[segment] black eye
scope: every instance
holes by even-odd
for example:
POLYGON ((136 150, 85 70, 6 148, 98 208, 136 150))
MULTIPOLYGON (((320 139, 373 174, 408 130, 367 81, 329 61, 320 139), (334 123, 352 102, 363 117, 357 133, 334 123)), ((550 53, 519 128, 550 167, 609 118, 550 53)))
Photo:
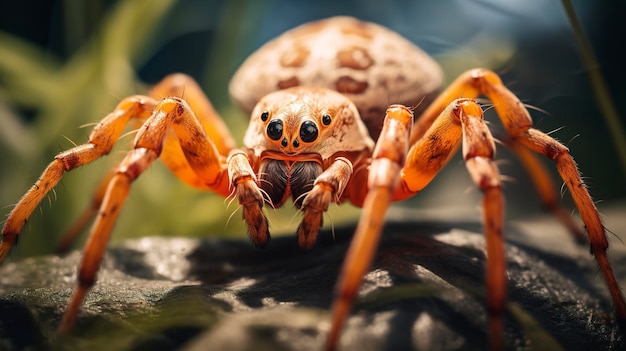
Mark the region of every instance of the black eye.
POLYGON ((269 117, 269 112, 267 111, 263 111, 261 115, 261 119, 263 122, 267 121, 267 120, 269 117))
POLYGON ((283 131, 283 125, 282 121, 278 119, 273 119, 275 120, 270 121, 268 125, 267 126, 267 134, 270 139, 274 140, 278 140, 281 138, 283 131))
POLYGON ((324 114, 322 117, 322 123, 327 126, 331 123, 331 116, 328 114, 324 114))
POLYGON ((314 122, 310 121, 306 121, 301 125, 300 132, 300 137, 302 141, 307 142, 312 142, 317 139, 318 134, 318 130, 317 127, 314 122))

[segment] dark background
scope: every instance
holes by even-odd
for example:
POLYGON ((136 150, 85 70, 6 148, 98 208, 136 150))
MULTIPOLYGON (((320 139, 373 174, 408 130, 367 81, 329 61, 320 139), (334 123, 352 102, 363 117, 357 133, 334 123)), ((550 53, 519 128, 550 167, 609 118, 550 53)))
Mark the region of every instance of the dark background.
MULTIPOLYGON (((267 40, 303 22, 335 15, 350 15, 391 27, 430 53, 445 67, 448 82, 465 69, 482 65, 500 72, 505 83, 526 103, 546 112, 532 112, 537 127, 545 132, 565 127, 551 135, 567 144, 578 163, 595 199, 611 204, 626 198, 626 176, 607 126, 597 106, 581 54, 560 1, 516 2, 512 5, 496 1, 327 1, 305 2, 277 1, 42 1, 0 1, 0 205, 3 216, 34 181, 55 154, 73 145, 66 138, 78 144, 85 141, 91 129, 78 126, 97 121, 109 112, 122 97, 141 92, 170 72, 185 72, 198 80, 239 139, 247 118, 231 106, 227 94, 227 81, 245 57, 267 40)), ((238 214, 228 221, 236 206, 227 207, 223 199, 193 190, 175 181, 161 166, 156 166, 137 181, 116 229, 116 238, 155 234, 198 235, 222 232, 244 237, 238 214)), ((131 138, 126 138, 125 147, 101 161, 68 174, 26 227, 19 255, 48 252, 51 244, 88 203, 90 192, 100 175, 119 159, 131 138)), ((608 87, 624 126, 626 107, 624 36, 625 2, 617 1, 573 1, 608 87)), ((410 206, 475 210, 481 194, 473 188, 461 161, 454 159, 441 176, 410 206)), ((516 180, 505 185, 510 218, 523 218, 541 209, 516 161, 506 150, 500 149, 498 156, 502 173, 516 180)), ((352 220, 357 212, 348 207, 333 216, 337 221, 352 220)), ((567 194, 563 199, 566 208, 573 208, 567 194)), ((497 133, 499 128, 495 116, 489 116, 497 133)), ((557 187, 561 184, 551 163, 546 162, 555 175, 557 187)), ((289 213, 286 222, 294 217, 289 213)))

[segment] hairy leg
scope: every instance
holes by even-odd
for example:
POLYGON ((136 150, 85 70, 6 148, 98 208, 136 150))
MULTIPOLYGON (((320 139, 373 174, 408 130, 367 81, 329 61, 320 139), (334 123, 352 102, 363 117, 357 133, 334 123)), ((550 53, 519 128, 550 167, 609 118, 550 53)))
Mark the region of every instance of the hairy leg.
MULTIPOLYGON (((326 350, 334 350, 339 340, 341 330, 360 287, 364 276, 369 268, 377 248, 384 221, 384 216, 401 177, 401 173, 409 143, 409 136, 413 115, 408 108, 398 105, 392 105, 387 111, 382 130, 373 153, 368 179, 367 192, 363 205, 363 210, 338 280, 335 293, 335 298, 332 309, 332 321, 331 328, 327 337, 326 350)), ((350 189, 353 194, 358 190, 350 189)), ((351 183, 360 187, 360 183, 351 183)))
MULTIPOLYGON (((435 122, 438 112, 444 108, 450 101, 457 97, 474 97, 482 94, 489 98, 509 135, 515 142, 554 161, 559 172, 569 189, 585 226, 589 240, 591 252, 597 260, 612 297, 617 317, 623 324, 626 320, 626 301, 617 281, 607 256, 608 243, 604 227, 597 209, 580 175, 575 162, 566 147, 548 135, 537 130, 532 127, 532 120, 523 103, 509 90, 505 87, 499 77, 494 72, 483 69, 475 69, 466 72, 454 81, 433 103, 416 122, 411 137, 412 143, 424 139, 424 135, 435 122)), ((530 169, 530 174, 534 179, 535 184, 543 184, 545 174, 530 169)), ((571 226, 571 221, 565 221, 565 226, 571 226)), ((529 167, 526 161, 525 166, 529 167)))
MULTIPOLYGON (((172 97, 184 98, 209 139, 213 142, 219 154, 224 158, 235 146, 235 142, 223 121, 214 109, 212 105, 199 86, 192 78, 183 74, 173 74, 166 77, 158 83, 150 90, 150 94, 156 101, 172 97)), ((215 191, 223 196, 227 196, 230 190, 229 185, 225 182, 219 185, 209 184, 192 167, 186 157, 175 134, 170 133, 166 136, 160 157, 161 161, 182 181, 198 189, 215 191)), ((112 169, 100 182, 92 196, 92 200, 89 206, 70 227, 63 235, 57 246, 56 251, 62 253, 67 251, 80 233, 90 222, 94 217, 101 204, 108 184, 116 169, 112 169)), ((138 127, 143 124, 148 116, 144 115, 132 119, 138 127)))
POLYGON ((78 273, 78 286, 71 299, 60 326, 60 332, 66 332, 71 329, 79 309, 86 295, 95 282, 98 270, 113 226, 129 192, 131 183, 145 171, 161 154, 165 138, 172 130, 180 142, 180 146, 191 168, 209 185, 221 185, 226 173, 221 163, 217 149, 211 140, 207 137, 197 119, 185 101, 179 98, 168 98, 159 102, 155 107, 153 112, 140 129, 135 139, 133 147, 119 165, 110 180, 84 250, 78 273))
POLYGON ((90 136, 88 142, 58 154, 35 183, 20 200, 10 213, 2 230, 2 241, 0 245, 0 263, 4 259, 12 247, 26 222, 32 213, 46 195, 61 179, 64 173, 91 162, 109 153, 130 120, 134 118, 147 118, 154 108, 155 101, 149 97, 136 96, 123 99, 115 109, 100 122, 96 126, 90 136))

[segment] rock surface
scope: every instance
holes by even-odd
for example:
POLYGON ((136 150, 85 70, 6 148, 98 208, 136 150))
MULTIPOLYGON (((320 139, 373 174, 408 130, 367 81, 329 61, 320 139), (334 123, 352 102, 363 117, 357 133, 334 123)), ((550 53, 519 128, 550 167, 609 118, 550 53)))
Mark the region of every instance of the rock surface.
MULTIPOLYGON (((0 269, 0 350, 279 350, 321 350, 327 330, 333 289, 353 228, 339 228, 333 233, 323 232, 316 248, 309 252, 300 252, 293 236, 274 238, 266 250, 255 249, 246 240, 166 238, 152 237, 129 241, 108 250, 97 283, 82 309, 74 333, 58 340, 54 333, 75 283, 75 269, 81 253, 75 252, 63 258, 51 256, 20 260, 10 259, 0 269)), ((340 350, 485 350, 487 345, 486 318, 483 306, 484 242, 480 223, 473 220, 441 221, 412 213, 412 221, 390 219, 373 266, 366 278, 357 303, 342 335, 340 350)), ((587 249, 576 246, 559 225, 549 219, 522 225, 510 224, 507 230, 509 301, 505 322, 507 350, 588 350, 592 349, 621 350, 626 346, 623 336, 613 321, 612 306, 604 283, 587 249), (544 237, 540 242, 533 239, 539 233, 544 237)), ((621 282, 626 276, 626 253, 622 250, 610 256, 621 282)))

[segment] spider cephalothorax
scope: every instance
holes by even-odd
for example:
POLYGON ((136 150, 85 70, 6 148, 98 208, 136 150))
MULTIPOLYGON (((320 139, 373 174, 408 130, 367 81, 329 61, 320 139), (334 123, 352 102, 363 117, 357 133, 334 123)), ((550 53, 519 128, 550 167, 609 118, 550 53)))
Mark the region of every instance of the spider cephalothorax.
POLYGON ((259 102, 253 111, 251 120, 244 139, 244 145, 251 150, 253 158, 258 166, 255 170, 258 175, 260 187, 268 194, 270 202, 273 206, 280 206, 291 193, 299 208, 305 196, 312 188, 314 182, 336 157, 347 157, 353 160, 357 157, 371 153, 374 144, 353 103, 344 96, 334 91, 318 88, 296 87, 267 95, 259 102))
MULTIPOLYGON (((227 128, 195 82, 184 75, 170 75, 153 88, 149 96, 134 96, 122 100, 94 129, 86 143, 59 154, 11 212, 2 231, 0 261, 6 256, 28 218, 47 193, 60 181, 63 173, 107 155, 128 123, 142 123, 130 152, 103 182, 90 213, 96 216, 79 270, 77 287, 61 324, 62 332, 70 329, 86 294, 94 283, 108 238, 133 181, 159 158, 180 180, 197 188, 237 198, 254 245, 263 246, 269 242, 268 222, 263 211, 264 204, 279 207, 291 197, 303 216, 297 231, 299 246, 307 250, 314 245, 328 204, 346 201, 364 207, 337 286, 332 323, 325 348, 335 349, 343 324, 374 255, 386 210, 391 202, 411 197, 421 191, 436 175, 461 145, 466 166, 475 184, 484 193, 483 206, 487 258, 486 281, 491 347, 497 349, 502 345, 502 317, 506 296, 506 275, 503 242, 503 200, 499 170, 493 161, 496 146, 475 97, 484 95, 491 101, 509 136, 505 143, 520 155, 536 180, 544 176, 530 150, 553 160, 574 199, 585 224, 591 247, 612 296, 618 320, 626 320, 626 304, 606 254, 608 245, 602 221, 567 148, 548 135, 533 128, 529 112, 493 71, 476 69, 465 72, 430 103, 441 83, 440 69, 422 51, 388 29, 344 16, 306 24, 275 39, 249 58, 232 80, 230 90, 235 100, 252 113, 242 148, 237 148, 227 128), (387 106, 392 97, 405 105, 426 107, 416 112, 400 104, 387 106)), ((545 187, 540 193, 548 207, 575 228, 545 187)))
POLYGON ((306 213, 298 232, 300 247, 311 248, 322 223, 322 217, 330 202, 343 202, 344 190, 353 177, 354 166, 368 161, 374 144, 353 103, 342 94, 323 88, 295 87, 266 95, 254 108, 249 126, 244 139, 245 150, 235 151, 229 158, 246 157, 250 167, 242 175, 240 166, 231 166, 230 180, 236 186, 239 202, 244 205, 243 216, 249 226, 251 239, 259 246, 265 245, 270 237, 265 218, 260 220, 260 208, 266 202, 275 207, 279 207, 291 196, 295 205, 306 213), (248 181, 248 172, 257 177, 254 182, 248 181))

